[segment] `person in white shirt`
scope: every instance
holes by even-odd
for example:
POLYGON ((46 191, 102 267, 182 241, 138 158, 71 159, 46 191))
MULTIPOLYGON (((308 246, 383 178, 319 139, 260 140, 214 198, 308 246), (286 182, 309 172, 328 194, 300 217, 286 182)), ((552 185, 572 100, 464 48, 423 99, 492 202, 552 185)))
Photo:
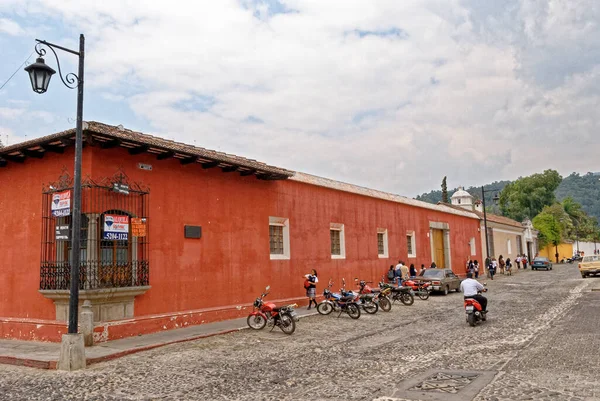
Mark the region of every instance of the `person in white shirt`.
POLYGON ((480 283, 472 278, 474 274, 470 273, 467 273, 467 278, 461 282, 460 289, 463 293, 465 299, 470 298, 477 300, 481 306, 483 311, 487 311, 487 298, 477 292, 484 292, 486 291, 485 287, 480 283))

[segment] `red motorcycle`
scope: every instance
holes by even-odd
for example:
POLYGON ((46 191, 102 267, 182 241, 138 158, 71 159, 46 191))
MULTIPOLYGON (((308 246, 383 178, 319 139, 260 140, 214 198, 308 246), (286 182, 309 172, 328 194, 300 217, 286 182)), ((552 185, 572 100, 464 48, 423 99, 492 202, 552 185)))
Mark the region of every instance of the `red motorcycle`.
POLYGON ((417 281, 409 279, 410 280, 406 280, 401 284, 404 286, 410 287, 413 291, 420 299, 425 300, 429 298, 431 290, 430 287, 430 283, 421 281, 417 281))
MULTIPOLYGON (((474 326, 481 321, 486 321, 486 317, 487 311, 483 311, 481 304, 477 300, 473 298, 465 298, 464 303, 465 311, 467 315, 466 319, 470 326, 474 326)), ((483 292, 487 292, 487 288, 482 291, 479 291, 479 293, 483 292)))
POLYGON ((295 330, 295 322, 299 319, 294 308, 297 304, 292 304, 284 306, 278 307, 272 302, 264 302, 264 298, 269 292, 270 286, 267 286, 264 293, 253 302, 254 311, 247 317, 247 323, 249 327, 255 330, 261 330, 268 324, 271 328, 271 332, 276 325, 286 334, 291 335, 295 330))

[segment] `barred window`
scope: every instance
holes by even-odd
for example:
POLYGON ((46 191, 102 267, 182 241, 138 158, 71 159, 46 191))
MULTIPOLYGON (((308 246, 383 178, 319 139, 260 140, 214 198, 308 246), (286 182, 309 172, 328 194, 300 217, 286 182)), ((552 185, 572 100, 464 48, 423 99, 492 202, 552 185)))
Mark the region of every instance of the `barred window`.
POLYGON ((332 229, 330 230, 331 248, 331 255, 335 255, 340 256, 341 254, 341 239, 340 230, 332 229))
POLYGON ((408 257, 416 257, 416 247, 415 232, 413 231, 409 231, 411 232, 408 232, 406 237, 407 245, 407 249, 408 257))
POLYGON ((289 220, 285 218, 277 217, 269 217, 269 237, 270 259, 275 260, 290 259, 290 243, 289 220))
POLYGON ((516 238, 516 244, 517 254, 519 255, 523 254, 522 249, 522 239, 520 235, 517 235, 516 238))
POLYGON ((378 253, 379 255, 383 255, 385 254, 384 241, 384 233, 377 233, 378 247, 378 253))
POLYGON ((284 255, 284 249, 283 226, 271 225, 269 226, 270 234, 270 253, 273 255, 284 255))

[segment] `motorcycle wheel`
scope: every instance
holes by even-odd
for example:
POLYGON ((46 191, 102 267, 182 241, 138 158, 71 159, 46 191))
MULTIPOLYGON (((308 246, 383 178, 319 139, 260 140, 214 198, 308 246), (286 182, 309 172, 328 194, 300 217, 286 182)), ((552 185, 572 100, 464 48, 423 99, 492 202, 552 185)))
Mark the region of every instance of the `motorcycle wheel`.
POLYGON ((418 291, 417 293, 418 297, 422 300, 426 300, 428 299, 430 295, 429 291, 418 291))
POLYGON ((292 317, 288 314, 283 314, 280 319, 279 326, 284 333, 290 335, 294 333, 296 326, 294 321, 292 317))
POLYGON ((260 330, 264 328, 267 322, 265 318, 261 315, 249 315, 247 319, 247 323, 249 327, 255 330, 260 330))
POLYGON ((370 302, 370 303, 363 304, 363 309, 369 314, 376 314, 379 309, 379 307, 377 303, 370 302))
POLYGON ((357 319, 359 318, 361 314, 360 309, 357 304, 352 303, 347 305, 346 310, 347 314, 353 319, 357 319))
POLYGON ((470 326, 473 327, 476 325, 475 314, 473 313, 471 313, 467 315, 467 320, 470 326))
POLYGON ((328 315, 333 311, 333 307, 329 302, 323 301, 317 305, 317 310, 319 314, 324 315, 328 315))
POLYGON ((379 301, 379 306, 384 312, 388 312, 391 310, 392 304, 388 298, 386 297, 382 297, 379 301))
POLYGON ((405 305, 409 306, 413 304, 414 302, 414 298, 412 294, 408 293, 403 293, 402 295, 401 293, 400 301, 405 305))

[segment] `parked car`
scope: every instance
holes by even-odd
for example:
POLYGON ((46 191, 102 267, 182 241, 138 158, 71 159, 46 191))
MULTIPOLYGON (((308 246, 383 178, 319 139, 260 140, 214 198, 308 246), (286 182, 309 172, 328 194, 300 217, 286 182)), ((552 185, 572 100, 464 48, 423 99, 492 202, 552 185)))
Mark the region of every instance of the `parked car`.
POLYGON ((545 257, 535 257, 531 264, 531 269, 534 270, 544 269, 547 270, 552 270, 552 266, 553 266, 549 259, 545 257))
POLYGON ((583 278, 594 275, 600 274, 600 255, 590 255, 588 256, 584 256, 582 260, 578 266, 580 273, 583 278))
POLYGON ((460 291, 460 285, 462 280, 450 269, 446 268, 445 269, 431 268, 433 269, 428 269, 421 273, 415 280, 430 282, 432 291, 440 291, 447 295, 451 290, 460 291))

